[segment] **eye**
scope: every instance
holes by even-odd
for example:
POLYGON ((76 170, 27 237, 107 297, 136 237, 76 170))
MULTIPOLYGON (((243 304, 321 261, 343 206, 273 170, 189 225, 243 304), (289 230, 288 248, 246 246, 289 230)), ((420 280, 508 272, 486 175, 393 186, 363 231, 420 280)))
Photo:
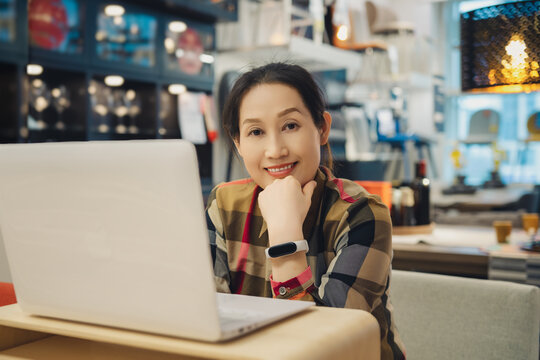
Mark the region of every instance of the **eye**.
POLYGON ((293 130, 299 127, 298 126, 296 123, 289 123, 285 125, 285 129, 288 130, 293 130))
POLYGON ((258 136, 262 135, 262 130, 260 129, 253 129, 249 131, 248 136, 252 135, 254 136, 258 136))

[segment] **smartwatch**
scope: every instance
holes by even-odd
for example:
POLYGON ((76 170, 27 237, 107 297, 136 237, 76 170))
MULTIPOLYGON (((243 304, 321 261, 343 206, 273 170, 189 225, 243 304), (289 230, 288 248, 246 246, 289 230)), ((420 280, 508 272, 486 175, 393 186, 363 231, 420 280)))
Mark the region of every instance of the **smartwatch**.
POLYGON ((298 252, 303 251, 307 252, 309 249, 307 240, 298 240, 300 241, 288 242, 272 246, 266 249, 265 252, 267 258, 277 258, 285 256, 294 254, 298 252))

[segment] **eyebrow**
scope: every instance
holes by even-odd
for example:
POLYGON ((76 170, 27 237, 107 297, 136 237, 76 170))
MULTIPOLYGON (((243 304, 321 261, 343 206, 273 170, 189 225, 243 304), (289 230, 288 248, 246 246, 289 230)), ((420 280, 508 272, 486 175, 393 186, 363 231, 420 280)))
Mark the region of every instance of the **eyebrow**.
MULTIPOLYGON (((290 113, 295 112, 302 114, 302 113, 298 108, 294 107, 290 107, 281 111, 277 114, 278 117, 282 117, 290 113)), ((262 122, 261 121, 260 119, 256 118, 246 118, 248 119, 244 119, 241 124, 243 126, 247 124, 258 123, 262 122)))
POLYGON ((260 119, 254 118, 247 118, 249 119, 244 119, 241 123, 241 127, 246 125, 260 123, 261 121, 260 119))
POLYGON ((303 113, 298 109, 295 107, 291 107, 286 109, 278 113, 278 117, 281 117, 286 115, 292 112, 299 112, 301 114, 303 113))

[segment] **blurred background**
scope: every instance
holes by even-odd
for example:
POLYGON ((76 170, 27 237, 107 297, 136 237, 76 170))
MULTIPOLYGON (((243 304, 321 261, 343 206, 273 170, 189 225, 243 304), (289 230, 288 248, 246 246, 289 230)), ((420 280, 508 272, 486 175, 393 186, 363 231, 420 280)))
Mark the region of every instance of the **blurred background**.
POLYGON ((222 104, 237 76, 252 67, 272 61, 293 61, 310 70, 326 93, 328 108, 334 118, 330 141, 336 163, 335 173, 362 183, 368 190, 380 194, 391 208, 395 226, 429 226, 433 223, 489 225, 497 218, 517 220, 520 212, 536 213, 540 212, 540 148, 539 35, 540 10, 539 1, 463 0, 150 0, 91 1, 87 0, 0 0, 0 143, 185 138, 196 144, 204 194, 218 183, 247 176, 242 164, 228 147, 219 121, 222 104), (427 208, 427 213, 420 214, 418 208, 427 208))

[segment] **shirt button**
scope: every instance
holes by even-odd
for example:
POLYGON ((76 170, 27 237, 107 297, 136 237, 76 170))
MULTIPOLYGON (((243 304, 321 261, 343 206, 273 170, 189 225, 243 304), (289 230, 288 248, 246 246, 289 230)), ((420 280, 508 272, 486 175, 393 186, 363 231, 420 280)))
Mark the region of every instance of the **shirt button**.
POLYGON ((287 289, 283 286, 282 285, 279 289, 279 294, 283 296, 287 293, 287 289))

